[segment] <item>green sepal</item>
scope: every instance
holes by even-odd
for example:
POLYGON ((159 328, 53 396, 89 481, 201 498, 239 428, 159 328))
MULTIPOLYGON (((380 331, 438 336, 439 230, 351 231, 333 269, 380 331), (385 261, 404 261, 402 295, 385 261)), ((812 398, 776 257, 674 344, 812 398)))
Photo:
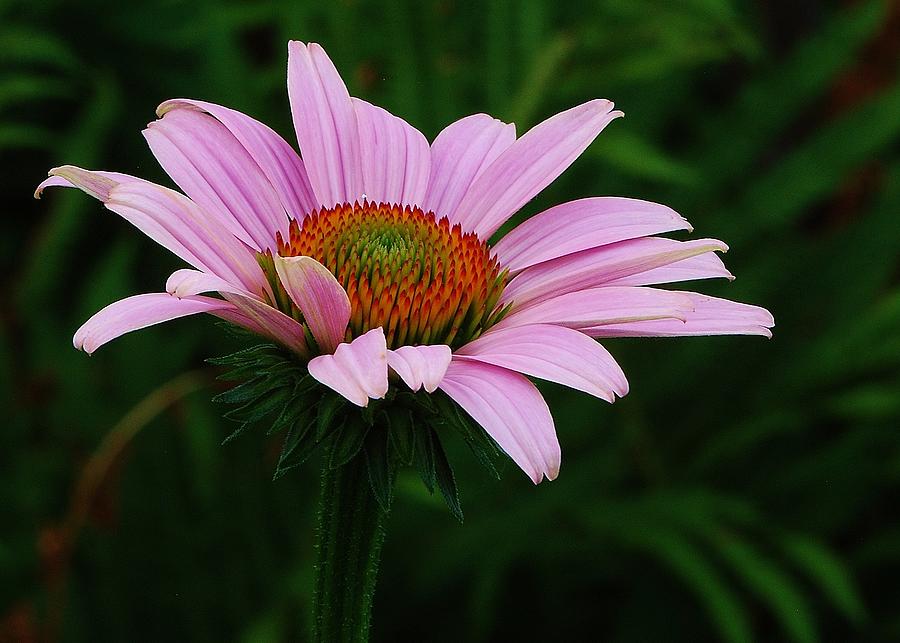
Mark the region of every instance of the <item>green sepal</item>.
POLYGON ((501 476, 496 464, 497 460, 502 456, 502 452, 493 440, 481 427, 476 425, 460 410, 459 406, 443 393, 433 395, 435 404, 439 410, 437 424, 451 427, 461 435, 470 449, 479 461, 498 481, 501 476))
POLYGON ((368 478, 372 492, 384 512, 389 513, 393 498, 394 468, 388 447, 388 428, 384 427, 376 427, 369 431, 364 444, 364 451, 368 473, 368 478))
POLYGON ((408 466, 414 463, 416 455, 415 447, 416 435, 415 424, 411 413, 408 409, 398 406, 386 408, 381 414, 389 428, 390 446, 400 463, 408 466))
POLYGON ((347 400, 340 396, 329 391, 324 394, 320 403, 316 423, 316 436, 317 440, 322 440, 333 430, 338 426, 342 413, 348 405, 347 400))
POLYGON ((435 489, 436 474, 435 471, 435 461, 432 431, 429 427, 425 426, 416 427, 417 437, 414 444, 415 452, 415 465, 422 480, 429 493, 433 494, 435 489))
POLYGON ((311 456, 323 442, 316 440, 314 428, 314 408, 310 408, 293 422, 284 440, 276 469, 272 480, 277 480, 290 470, 299 467, 311 456))
POLYGON ((335 432, 329 458, 328 466, 332 468, 342 466, 358 455, 363 446, 370 427, 362 418, 361 414, 350 412, 335 432))
POLYGON ((437 485, 449 509, 459 522, 463 523, 463 513, 461 508, 458 490, 453 471, 442 445, 439 437, 433 429, 428 429, 431 434, 434 458, 434 469, 437 485))

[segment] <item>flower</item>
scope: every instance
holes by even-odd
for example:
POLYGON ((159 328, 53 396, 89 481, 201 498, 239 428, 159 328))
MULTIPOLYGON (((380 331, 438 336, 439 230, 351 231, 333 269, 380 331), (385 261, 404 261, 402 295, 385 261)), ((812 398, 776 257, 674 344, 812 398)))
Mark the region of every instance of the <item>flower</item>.
POLYGON ((74 344, 89 353, 123 333, 196 313, 210 313, 278 343, 305 361, 312 377, 360 407, 386 395, 391 384, 432 393, 440 389, 467 412, 536 483, 559 474, 560 449, 549 408, 528 376, 560 383, 611 402, 629 391, 622 369, 596 338, 730 334, 772 335, 773 317, 762 308, 690 292, 661 290, 653 285, 730 275, 716 253, 728 250, 723 242, 711 239, 679 241, 653 235, 692 229, 685 219, 664 205, 624 198, 592 197, 561 204, 534 216, 491 246, 489 239, 513 214, 558 177, 620 112, 607 100, 592 100, 547 119, 517 139, 514 126, 480 113, 449 124, 431 143, 406 121, 351 95, 320 45, 290 42, 288 60, 288 93, 301 156, 271 128, 239 112, 199 100, 175 99, 162 104, 144 134, 152 152, 183 193, 127 175, 65 166, 53 169, 35 194, 50 186, 79 187, 193 267, 174 271, 164 292, 138 295, 113 303, 90 318, 75 334, 74 344))

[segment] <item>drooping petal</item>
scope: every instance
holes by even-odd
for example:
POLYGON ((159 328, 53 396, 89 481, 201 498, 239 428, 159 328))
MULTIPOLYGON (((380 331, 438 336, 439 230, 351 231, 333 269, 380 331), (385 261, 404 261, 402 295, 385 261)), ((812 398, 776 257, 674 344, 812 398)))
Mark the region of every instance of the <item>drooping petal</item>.
POLYGON ((353 102, 358 120, 360 153, 363 177, 363 189, 367 199, 373 202, 406 205, 422 205, 430 174, 431 154, 428 142, 424 135, 405 121, 381 108, 355 98, 353 102))
POLYGON ((218 315, 224 318, 272 340, 278 343, 302 356, 307 356, 309 352, 306 342, 304 327, 294 319, 262 301, 257 298, 235 293, 223 293, 224 297, 234 305, 239 314, 218 315))
POLYGON ((619 365, 604 347, 581 332, 561 326, 544 324, 535 324, 491 330, 458 350, 457 355, 509 369, 534 377, 562 384, 613 403, 614 395, 623 396, 628 392, 627 380, 619 365))
POLYGON ((667 206, 635 199, 615 197, 592 197, 560 204, 530 218, 505 235, 493 248, 503 266, 514 273, 532 265, 584 250, 626 240, 678 230, 692 230, 690 224, 676 212, 667 206))
POLYGON ((555 479, 559 472, 561 453, 550 411, 540 393, 526 377, 505 368, 466 359, 454 359, 448 368, 439 388, 464 409, 497 443, 530 478, 537 485, 545 475, 549 480, 555 479))
POLYGON ((166 113, 164 117, 148 125, 143 134, 159 163, 180 188, 198 205, 209 212, 216 212, 232 234, 257 250, 263 250, 274 246, 276 232, 287 233, 288 217, 271 183, 245 148, 222 123, 207 113, 192 109, 175 109, 166 113))
POLYGON ((157 110, 159 118, 176 109, 196 109, 208 113, 223 124, 248 152, 268 179, 278 195, 285 210, 290 217, 300 220, 317 206, 304 165, 296 151, 279 135, 266 125, 238 111, 208 102, 188 99, 174 99, 162 103, 157 110))
POLYGON ((611 280, 603 285, 619 285, 638 286, 673 283, 679 282, 713 278, 725 278, 729 280, 734 280, 734 275, 728 270, 720 257, 713 251, 711 251, 659 267, 611 280))
POLYGON ((253 298, 257 298, 255 295, 215 275, 192 269, 179 269, 171 274, 166 283, 166 291, 175 297, 183 298, 209 292, 231 293, 244 295, 253 298))
POLYGON ((613 103, 606 100, 593 100, 547 119, 530 130, 508 148, 475 180, 458 207, 456 219, 467 230, 475 231, 482 239, 487 239, 512 215, 560 175, 581 154, 608 123, 624 114, 613 110, 613 103))
POLYGON ((475 179, 503 152, 516 141, 515 124, 507 124, 485 114, 475 114, 458 120, 444 128, 434 140, 431 150, 432 165, 426 196, 421 208, 425 211, 433 211, 438 218, 447 217, 451 223, 456 223, 457 208, 475 179))
POLYGON ((514 277, 505 289, 501 299, 503 303, 514 302, 514 309, 519 309, 558 295, 598 286, 642 272, 667 265, 694 256, 714 251, 726 251, 727 247, 722 241, 707 239, 682 242, 663 238, 647 237, 638 239, 628 240, 575 253, 541 263, 527 268, 514 277))
POLYGON ((327 268, 313 258, 304 256, 286 257, 274 255, 274 263, 279 279, 293 302, 302 313, 303 317, 322 352, 332 353, 343 339, 351 313, 350 301, 342 286, 327 268))
POLYGON ((205 272, 212 274, 254 293, 263 293, 267 288, 267 283, 252 251, 228 232, 220 220, 203 210, 182 194, 155 184, 126 175, 104 172, 94 172, 71 166, 64 166, 50 170, 51 175, 64 178, 69 186, 79 188, 102 201, 108 209, 120 215, 155 241, 188 263, 205 272))
POLYGON ((683 293, 643 287, 616 287, 593 288, 564 294, 510 313, 494 327, 499 329, 532 324, 556 324, 579 330, 596 326, 654 319, 667 319, 684 320, 689 312, 693 311, 693 301, 683 293))
POLYGON ((758 335, 771 338, 772 334, 770 329, 774 326, 774 318, 770 312, 760 307, 690 292, 679 292, 691 300, 693 309, 685 314, 684 321, 672 320, 656 320, 636 321, 585 328, 584 332, 594 337, 668 337, 726 335, 758 335))
POLYGON ((383 331, 380 327, 371 330, 350 342, 340 344, 332 355, 321 355, 311 360, 308 365, 309 372, 316 380, 332 389, 356 405, 363 407, 367 406, 370 398, 379 399, 386 395, 388 388, 388 370, 386 341, 383 331))
POLYGON ((98 311, 76 331, 73 340, 74 346, 90 354, 106 343, 127 333, 177 318, 204 312, 211 313, 231 306, 228 302, 206 297, 192 297, 180 299, 165 293, 150 293, 133 296, 115 302, 98 311))
POLYGON ((388 364, 414 392, 423 387, 429 393, 433 393, 438 387, 451 361, 452 355, 450 347, 445 345, 423 345, 419 346, 404 346, 397 349, 388 351, 388 364))
POLYGON ((291 40, 288 55, 288 91, 294 125, 306 170, 318 204, 327 207, 346 202, 352 203, 363 196, 363 188, 356 114, 346 86, 325 51, 316 43, 307 44, 291 40))

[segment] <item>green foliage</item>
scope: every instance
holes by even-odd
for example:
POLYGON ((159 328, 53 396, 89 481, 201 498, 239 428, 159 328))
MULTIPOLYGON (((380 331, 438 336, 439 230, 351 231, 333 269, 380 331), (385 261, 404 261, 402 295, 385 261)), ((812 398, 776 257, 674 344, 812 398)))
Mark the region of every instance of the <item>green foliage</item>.
POLYGON ((366 468, 374 496, 393 508, 374 616, 376 640, 877 641, 900 639, 900 524, 895 510, 900 489, 900 286, 898 279, 900 176, 896 21, 884 1, 787 3, 729 0, 544 2, 497 0, 485 4, 413 0, 242 3, 229 0, 59 3, 0 2, 0 146, 7 200, 0 244, 5 278, 0 330, 0 397, 7 412, 0 442, 0 640, 303 640, 312 597, 314 466, 297 467, 314 456, 327 463, 395 458, 398 471, 366 468), (516 120, 519 133, 548 115, 595 96, 612 98, 625 111, 570 170, 507 226, 557 202, 596 194, 620 194, 670 204, 692 221, 698 235, 726 239, 734 284, 700 284, 695 289, 767 306, 776 316, 775 337, 607 342, 629 377, 632 392, 612 407, 559 387, 543 386, 564 450, 560 479, 533 488, 463 416, 439 412, 445 399, 410 395, 365 415, 334 402, 305 406, 303 370, 288 364, 277 378, 271 348, 255 348, 229 369, 235 388, 218 390, 235 408, 229 421, 204 392, 168 401, 131 439, 88 499, 73 499, 91 455, 150 393, 214 355, 244 346, 203 319, 182 320, 117 340, 90 359, 70 348, 73 329, 105 303, 137 292, 158 290, 179 263, 86 197, 56 191, 34 203, 30 195, 49 167, 65 163, 129 172, 168 184, 138 135, 160 101, 177 95, 212 100, 249 112, 292 139, 283 75, 287 37, 323 42, 356 95, 392 109, 432 137, 453 118, 481 111, 516 120), (457 496, 466 497, 466 524, 460 528, 442 505, 461 517, 457 496), (73 512, 86 518, 73 534, 61 528, 73 512), (419 417, 440 418, 419 431, 419 417))

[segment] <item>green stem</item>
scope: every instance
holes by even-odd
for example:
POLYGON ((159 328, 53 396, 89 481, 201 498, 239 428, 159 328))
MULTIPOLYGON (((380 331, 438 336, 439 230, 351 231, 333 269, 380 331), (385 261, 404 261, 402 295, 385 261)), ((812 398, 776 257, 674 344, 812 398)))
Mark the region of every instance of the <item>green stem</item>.
POLYGON ((345 465, 332 469, 325 465, 322 472, 318 515, 314 596, 313 601, 313 640, 318 643, 363 643, 369 640, 371 612, 380 556, 384 539, 387 514, 382 510, 370 488, 365 458, 360 453, 345 465))

